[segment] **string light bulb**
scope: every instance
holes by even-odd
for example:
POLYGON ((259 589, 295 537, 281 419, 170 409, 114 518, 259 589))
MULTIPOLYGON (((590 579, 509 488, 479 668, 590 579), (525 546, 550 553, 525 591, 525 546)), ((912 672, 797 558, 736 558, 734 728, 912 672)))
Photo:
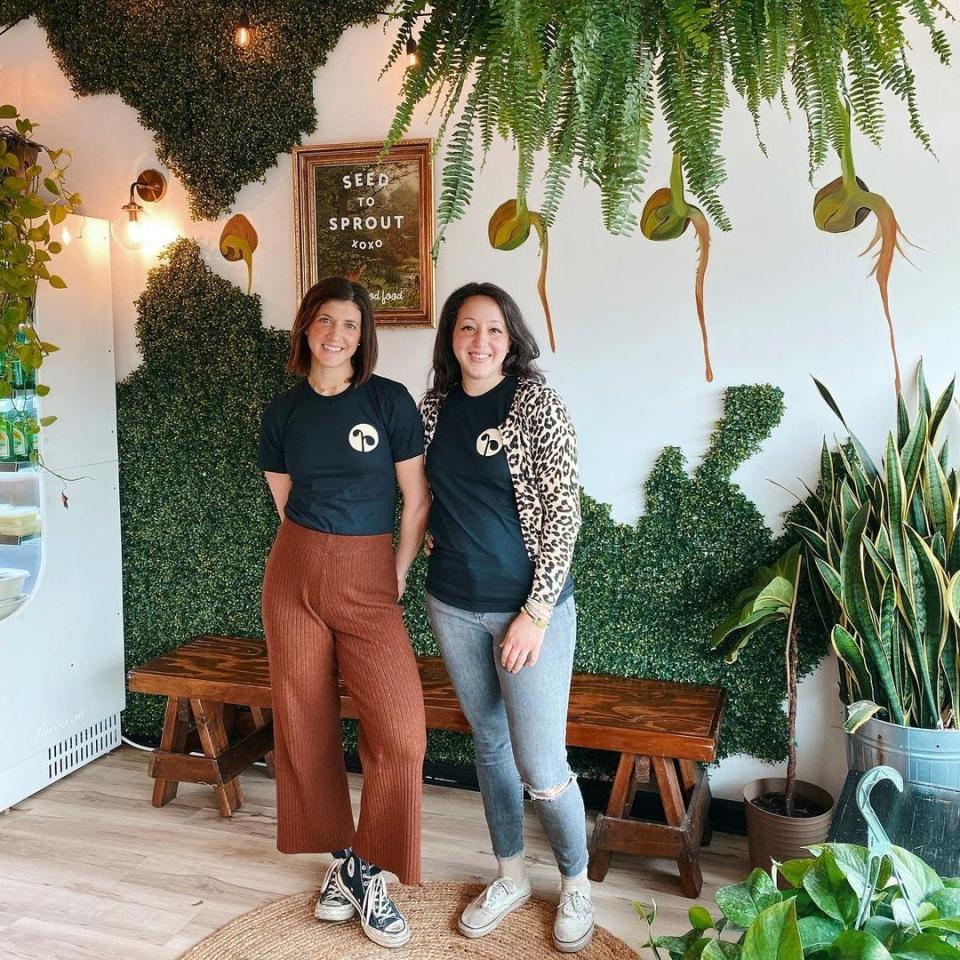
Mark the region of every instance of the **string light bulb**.
POLYGON ((234 40, 237 47, 243 50, 248 48, 252 40, 252 29, 248 15, 244 12, 241 16, 236 27, 234 35, 234 40))
POLYGON ((419 64, 418 49, 418 45, 416 40, 413 36, 409 36, 406 41, 407 69, 411 69, 415 67, 419 64))

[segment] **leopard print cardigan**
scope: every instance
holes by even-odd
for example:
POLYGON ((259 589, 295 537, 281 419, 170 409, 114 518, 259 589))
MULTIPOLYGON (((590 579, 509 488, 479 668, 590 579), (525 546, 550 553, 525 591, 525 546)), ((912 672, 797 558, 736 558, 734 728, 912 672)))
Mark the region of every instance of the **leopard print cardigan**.
MULTIPOLYGON (((514 492, 525 548, 535 567, 530 599, 548 611, 552 610, 561 592, 570 568, 581 520, 576 434, 562 399, 552 388, 533 380, 521 378, 506 418, 500 428, 514 492)), ((424 427, 425 452, 433 438, 443 397, 429 394, 418 404, 424 427)))

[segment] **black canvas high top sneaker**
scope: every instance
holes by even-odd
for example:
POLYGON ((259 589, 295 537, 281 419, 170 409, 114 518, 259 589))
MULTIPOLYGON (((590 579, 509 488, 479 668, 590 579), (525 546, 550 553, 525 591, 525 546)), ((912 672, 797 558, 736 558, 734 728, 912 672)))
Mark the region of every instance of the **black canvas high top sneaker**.
POLYGON ((335 875, 341 892, 359 912, 363 931, 370 940, 384 947, 400 947, 407 943, 411 937, 408 923, 392 900, 387 896, 385 879, 379 867, 364 860, 352 853, 341 865, 335 875))
POLYGON ((350 850, 334 851, 334 858, 328 868, 321 884, 319 896, 315 908, 314 915, 317 919, 330 922, 341 922, 351 919, 356 912, 354 906, 341 891, 336 879, 336 875, 340 867, 350 855, 350 850))

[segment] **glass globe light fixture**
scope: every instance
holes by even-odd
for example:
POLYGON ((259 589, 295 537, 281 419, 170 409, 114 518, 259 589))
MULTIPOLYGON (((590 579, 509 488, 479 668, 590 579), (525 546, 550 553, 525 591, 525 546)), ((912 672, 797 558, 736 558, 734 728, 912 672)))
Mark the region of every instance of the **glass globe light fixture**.
POLYGON ((111 232, 117 243, 127 250, 137 250, 142 248, 146 239, 147 227, 150 218, 143 206, 137 202, 136 196, 145 202, 152 203, 162 198, 166 191, 166 178, 159 172, 150 168, 140 173, 137 179, 130 186, 129 201, 121 207, 124 216, 111 224, 111 232))

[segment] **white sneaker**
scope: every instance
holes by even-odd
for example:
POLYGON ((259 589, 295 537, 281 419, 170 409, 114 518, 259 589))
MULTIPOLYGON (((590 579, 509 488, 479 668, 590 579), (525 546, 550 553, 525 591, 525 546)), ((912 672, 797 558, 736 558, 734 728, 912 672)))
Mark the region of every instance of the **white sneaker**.
POLYGON ((572 890, 562 894, 557 910, 553 932, 553 944, 558 951, 565 953, 575 953, 585 948, 591 941, 594 930, 593 906, 590 897, 585 895, 578 890, 572 890))
POLYGON ((327 870, 320 888, 320 893, 314 911, 315 919, 331 922, 341 922, 351 919, 356 912, 354 906, 342 893, 336 880, 336 875, 344 859, 334 859, 327 870))
POLYGON ((465 908, 458 922, 458 929, 466 938, 478 938, 490 933, 507 915, 521 906, 531 898, 532 891, 529 879, 525 877, 520 886, 508 878, 499 878, 494 881, 465 908))

